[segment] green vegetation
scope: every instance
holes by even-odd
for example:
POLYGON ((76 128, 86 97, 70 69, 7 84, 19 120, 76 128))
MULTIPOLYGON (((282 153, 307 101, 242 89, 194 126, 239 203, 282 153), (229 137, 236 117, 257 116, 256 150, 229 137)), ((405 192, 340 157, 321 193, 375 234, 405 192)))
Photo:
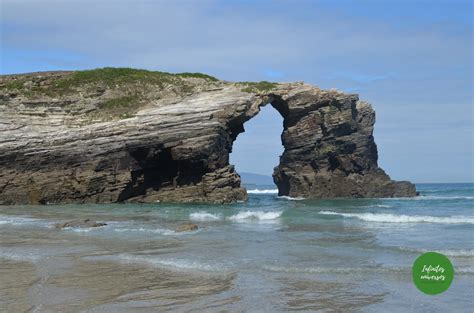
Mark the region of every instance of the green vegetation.
POLYGON ((128 95, 110 99, 106 101, 102 102, 97 105, 97 109, 87 114, 89 120, 100 120, 105 121, 117 119, 123 119, 133 117, 135 113, 139 110, 142 103, 141 98, 137 95, 128 95))
POLYGON ((318 150, 319 153, 323 155, 324 154, 332 153, 336 152, 336 146, 330 144, 325 146, 324 146, 318 150))
POLYGON ((28 92, 38 95, 56 96, 74 92, 78 88, 85 88, 90 87, 95 88, 99 87, 114 88, 123 86, 142 85, 150 85, 157 86, 161 88, 166 84, 174 85, 186 91, 192 90, 192 86, 182 78, 199 78, 214 82, 219 80, 217 78, 201 73, 182 73, 176 74, 164 72, 127 68, 116 68, 107 67, 97 69, 78 71, 59 79, 53 80, 49 83, 40 85, 31 83, 28 87, 24 84, 31 78, 25 77, 21 77, 16 80, 8 82, 0 88, 5 88, 10 91, 16 91, 24 93, 28 92))
POLYGON ((218 81, 218 79, 212 76, 206 74, 200 73, 195 73, 185 72, 183 73, 174 74, 181 77, 190 78, 197 78, 206 79, 212 81, 218 81))
POLYGON ((22 80, 13 80, 15 81, 10 81, 5 84, 4 88, 6 88, 8 90, 20 90, 24 88, 24 83, 26 83, 22 80))
POLYGON ((237 83, 240 85, 247 86, 241 90, 250 93, 267 92, 273 89, 278 86, 278 84, 273 82, 263 81, 259 81, 261 82, 241 82, 237 83))
POLYGON ((138 96, 134 95, 136 96, 125 96, 108 100, 99 104, 98 107, 101 109, 117 109, 130 107, 137 103, 139 99, 138 96))

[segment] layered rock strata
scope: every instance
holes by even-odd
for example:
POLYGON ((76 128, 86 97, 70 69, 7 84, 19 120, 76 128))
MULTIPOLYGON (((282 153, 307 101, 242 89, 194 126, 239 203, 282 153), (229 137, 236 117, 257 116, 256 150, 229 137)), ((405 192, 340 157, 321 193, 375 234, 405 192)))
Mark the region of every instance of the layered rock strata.
POLYGON ((0 204, 95 203, 134 201, 143 202, 201 202, 224 203, 246 200, 247 195, 233 166, 229 164, 229 153, 238 134, 244 131, 244 123, 257 114, 262 106, 270 104, 284 117, 282 143, 285 150, 273 175, 280 195, 314 198, 415 196, 415 186, 408 182, 394 182, 377 164, 377 149, 373 136, 375 113, 369 104, 359 100, 357 95, 344 93, 334 90, 323 90, 305 83, 236 83, 220 81, 202 74, 177 74, 118 69, 104 69, 84 72, 51 72, 1 76, 0 81, 0 204))

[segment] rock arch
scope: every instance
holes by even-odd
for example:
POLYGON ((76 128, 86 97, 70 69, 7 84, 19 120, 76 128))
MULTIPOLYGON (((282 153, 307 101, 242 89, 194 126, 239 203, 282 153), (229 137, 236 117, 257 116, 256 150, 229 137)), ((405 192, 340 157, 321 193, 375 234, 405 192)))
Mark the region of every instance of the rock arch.
MULTIPOLYGON (((359 100, 357 95, 344 93, 334 90, 325 91, 306 84, 294 84, 289 88, 266 94, 255 104, 259 107, 270 104, 283 116, 283 130, 281 138, 284 151, 280 158, 279 164, 274 170, 273 177, 281 196, 317 198, 345 198, 414 196, 416 192, 414 185, 408 182, 394 182, 377 164, 378 155, 373 133, 375 113, 369 103, 359 100)), ((254 106, 251 106, 247 116, 251 118, 256 115, 254 106)))
MULTIPOLYGON (((130 201, 154 202, 158 201, 223 203, 247 199, 246 191, 241 186, 240 177, 229 163, 229 153, 238 134, 244 131, 243 124, 257 114, 262 106, 270 104, 282 115, 284 121, 282 139, 284 150, 273 176, 281 195, 312 198, 413 196, 417 193, 411 182, 393 182, 377 164, 377 148, 372 135, 375 115, 370 105, 358 100, 358 96, 331 90, 327 91, 304 83, 290 83, 278 84, 268 91, 249 90, 238 84, 223 82, 211 83, 201 78, 188 78, 198 87, 192 92, 171 93, 160 89, 159 100, 150 96, 147 103, 131 117, 91 123, 82 122, 90 108, 97 108, 105 101, 109 101, 110 95, 121 96, 124 90, 106 86, 97 93, 87 94, 87 89, 57 99, 46 95, 39 100, 0 91, 0 204, 39 203, 100 203, 130 201)), ((31 80, 40 79, 42 86, 71 73, 31 74, 31 80)), ((16 77, 2 77, 6 81, 16 77)))

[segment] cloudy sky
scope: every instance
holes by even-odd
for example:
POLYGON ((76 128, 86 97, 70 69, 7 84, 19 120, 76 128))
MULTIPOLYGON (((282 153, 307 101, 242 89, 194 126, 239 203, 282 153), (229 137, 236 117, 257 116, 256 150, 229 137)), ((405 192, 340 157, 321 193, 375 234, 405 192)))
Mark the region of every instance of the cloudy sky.
MULTIPOLYGON (((175 72, 204 72, 226 80, 255 81, 261 80, 282 81, 302 80, 326 88, 335 88, 348 92, 360 94, 360 98, 372 103, 377 113, 375 136, 379 148, 380 164, 394 179, 407 179, 417 182, 460 182, 473 181, 473 9, 471 0, 450 0, 346 1, 342 0, 288 1, 124 1, 99 1, 1 0, 1 58, 0 69, 1 74, 60 69, 84 69, 108 66, 123 66, 175 72)), ((281 118, 267 107, 264 111, 257 126, 249 120, 248 133, 238 138, 232 159, 237 165, 239 170, 270 174, 281 150, 278 140, 281 130, 281 118)))

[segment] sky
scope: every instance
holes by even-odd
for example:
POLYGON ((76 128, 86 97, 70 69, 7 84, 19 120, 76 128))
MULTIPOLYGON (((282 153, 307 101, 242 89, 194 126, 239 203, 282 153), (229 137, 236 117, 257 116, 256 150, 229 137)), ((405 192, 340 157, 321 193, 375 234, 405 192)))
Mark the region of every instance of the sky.
MULTIPOLYGON (((141 68, 173 72, 203 72, 225 80, 248 81, 266 80, 280 82, 303 80, 323 88, 335 88, 350 93, 355 93, 372 104, 377 114, 375 137, 379 153, 379 164, 394 179, 418 182, 473 182, 473 6, 471 0, 369 0, 347 1, 343 0, 285 1, 198 1, 84 0, 80 1, 22 0, 0 0, 0 37, 1 41, 0 74, 53 70, 87 69, 108 66, 141 68)), ((240 135, 237 140, 232 159, 240 171, 270 174, 282 150, 274 140, 279 140, 282 129, 280 117, 264 108, 263 123, 245 125, 249 133, 240 135), (272 148, 265 149, 260 144, 251 162, 246 142, 260 143, 271 142, 272 148)))

